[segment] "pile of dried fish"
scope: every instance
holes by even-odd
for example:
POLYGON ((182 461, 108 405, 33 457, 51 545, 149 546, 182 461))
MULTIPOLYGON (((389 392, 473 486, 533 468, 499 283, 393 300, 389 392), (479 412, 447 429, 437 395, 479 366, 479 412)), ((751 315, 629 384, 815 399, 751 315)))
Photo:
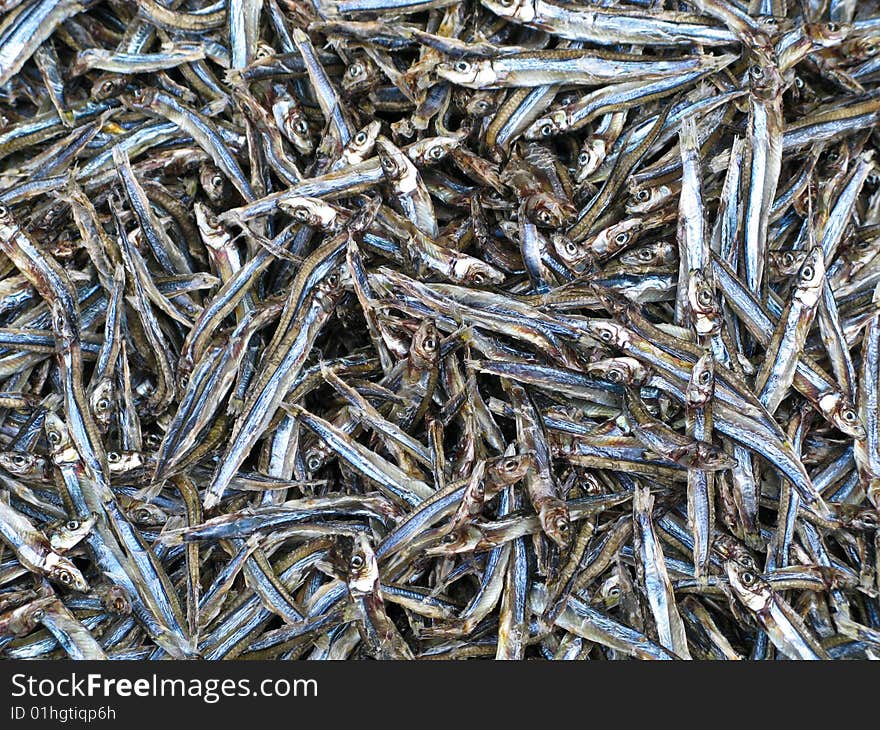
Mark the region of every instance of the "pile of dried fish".
POLYGON ((569 3, 562 0, 106 0, 5 0, 0 38, 0 657, 11 658, 834 659, 880 657, 880 178, 873 155, 880 141, 880 8, 850 0, 711 0, 569 3))

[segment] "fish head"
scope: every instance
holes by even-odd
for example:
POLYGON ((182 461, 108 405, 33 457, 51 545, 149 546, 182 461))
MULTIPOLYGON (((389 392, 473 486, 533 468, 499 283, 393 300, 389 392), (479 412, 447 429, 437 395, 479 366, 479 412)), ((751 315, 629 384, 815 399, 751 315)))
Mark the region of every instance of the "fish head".
POLYGON ((628 249, 620 254, 619 261, 622 265, 629 266, 664 267, 676 262, 676 250, 668 241, 654 241, 628 249))
POLYGON ((97 427, 101 433, 106 433, 110 425, 114 409, 115 399, 115 385, 113 379, 109 377, 102 377, 89 395, 89 405, 94 416, 97 427))
POLYGON ((90 91, 91 98, 96 101, 101 101, 115 97, 121 94, 126 87, 129 81, 129 76, 111 73, 106 73, 98 76, 92 83, 90 91))
POLYGON ((767 58, 767 51, 758 49, 755 53, 755 60, 748 70, 748 77, 750 93, 762 100, 772 100, 779 94, 782 86, 782 79, 777 66, 771 59, 767 58))
POLYGON ((820 290, 825 281, 825 257, 822 247, 817 245, 810 249, 798 272, 795 296, 810 306, 814 305, 818 299, 820 290))
POLYGON ((350 161, 357 162, 362 161, 373 149, 381 128, 381 123, 377 120, 373 120, 354 135, 345 151, 346 156, 350 161))
POLYGON ((487 91, 477 91, 474 93, 470 93, 461 89, 462 93, 461 101, 464 112, 467 116, 478 118, 491 114, 497 110, 499 106, 499 98, 497 92, 487 91))
MULTIPOLYGON (((208 162, 203 162, 199 167, 198 179, 201 186, 211 203, 217 205, 223 202, 226 198, 229 192, 229 185, 226 177, 220 169, 212 163, 208 162)), ((202 232, 204 237, 203 225, 200 221, 198 208, 196 208, 196 217, 200 232, 202 232)), ((215 226, 209 222, 207 228, 211 233, 215 233, 215 226)))
POLYGON ((661 184, 647 187, 635 187, 630 191, 631 197, 625 206, 627 213, 643 213, 652 211, 657 209, 673 196, 674 192, 669 186, 661 184))
POLYGON ((69 347, 79 340, 80 332, 77 313, 68 310, 61 297, 53 299, 50 303, 50 310, 52 318, 52 325, 55 336, 63 341, 65 347, 69 347))
POLYGON ((55 462, 63 462, 78 461, 79 457, 73 446, 67 426, 64 422, 57 414, 50 412, 46 414, 44 428, 52 457, 55 462))
POLYGON ((853 406, 842 394, 843 393, 828 393, 820 398, 819 405, 822 412, 835 426, 848 436, 860 441, 866 439, 866 431, 859 415, 853 406))
POLYGON ((143 526, 156 527, 164 525, 168 520, 168 514, 158 506, 142 500, 132 500, 125 510, 126 516, 133 522, 143 526))
POLYGON ((756 613, 766 610, 772 601, 772 592, 770 586, 761 578, 756 569, 745 566, 735 560, 728 560, 724 565, 730 586, 736 598, 748 608, 756 613))
POLYGON ((342 77, 341 84, 342 89, 345 94, 350 96, 367 90, 374 82, 377 78, 375 65, 368 58, 358 58, 348 65, 342 77))
POLYGON ((93 513, 86 518, 81 520, 74 518, 60 523, 47 531, 47 536, 53 550, 62 553, 69 551, 85 538, 91 531, 97 521, 97 515, 93 513))
MULTIPOLYGON (((832 22, 805 24, 804 29, 805 35, 816 45, 823 48, 830 48, 838 45, 847 39, 853 31, 853 25, 848 23, 832 22)), ((846 56, 849 60, 851 56, 846 56)))
POLYGON ((567 201, 562 200, 546 192, 537 192, 528 196, 525 201, 525 211, 528 217, 538 226, 544 228, 557 229, 565 226, 573 220, 577 212, 573 205, 567 201))
POLYGON ((609 256, 635 243, 642 228, 642 220, 637 217, 631 217, 607 227, 590 239, 589 244, 593 252, 599 256, 609 256))
POLYGON ((569 268, 573 270, 578 270, 587 266, 594 260, 588 242, 577 242, 562 233, 555 232, 550 235, 550 241, 554 251, 561 261, 569 268))
POLYGON ((0 635, 9 635, 17 637, 22 637, 31 633, 46 614, 47 609, 58 600, 55 596, 35 599, 0 616, 0 635))
POLYGON ((499 77, 488 60, 479 60, 471 61, 460 59, 454 62, 437 64, 436 73, 445 80, 458 85, 476 89, 488 87, 495 83, 499 77))
POLYGON ((649 370, 640 362, 634 358, 628 357, 618 357, 605 359, 591 363, 587 367, 588 374, 593 375, 616 385, 640 385, 646 382, 650 374, 649 370))
POLYGON ((581 147, 576 160, 575 180, 579 183, 584 183, 590 175, 597 171, 606 158, 607 152, 605 141, 598 138, 588 138, 581 147))
POLYGON ((802 250, 792 251, 793 250, 768 251, 768 267, 770 276, 775 280, 779 280, 787 278, 796 274, 806 259, 807 252, 802 250))
POLYGON ((496 485, 511 485, 517 483, 528 473, 535 463, 535 456, 533 451, 527 451, 517 454, 508 454, 491 459, 487 463, 486 481, 496 485))
POLYGON ((616 323, 610 320, 593 318, 584 321, 582 325, 588 335, 606 346, 622 348, 629 342, 629 335, 623 327, 616 323))
POLYGON ((687 387, 685 397, 686 404, 690 407, 697 408, 704 406, 710 401, 714 390, 714 371, 715 361, 712 352, 708 351, 698 359, 693 368, 691 378, 687 387))
POLYGON ((484 534, 474 524, 463 524, 451 530, 446 531, 437 538, 436 542, 425 549, 425 555, 434 557, 475 551, 484 534))
POLYGON ((434 366, 439 359, 440 345, 440 335, 433 320, 427 319, 422 321, 412 338, 409 356, 411 363, 417 368, 434 366))
POLYGON ((38 455, 24 451, 6 451, 0 453, 0 467, 14 476, 32 478, 36 478, 40 477, 44 474, 46 466, 46 461, 38 455))
POLYGON ((344 535, 337 538, 329 554, 331 564, 344 578, 349 588, 350 593, 355 596, 362 596, 371 594, 378 589, 379 581, 379 573, 377 560, 368 536, 362 532, 354 535, 344 535))
POLYGON ((287 212, 299 223, 325 231, 331 231, 338 228, 340 223, 340 215, 338 209, 318 198, 303 196, 298 196, 284 199, 280 202, 281 208, 287 212))
POLYGON ((565 129, 567 121, 567 117, 564 111, 560 110, 556 110, 538 119, 529 126, 524 133, 525 138, 531 140, 546 139, 561 134, 565 129))
POLYGON ((417 183, 417 173, 411 161, 393 142, 383 135, 378 135, 376 139, 376 150, 380 163, 382 171, 387 181, 402 191, 409 192, 415 188, 417 183))
POLYGON ((89 585, 80 571, 69 559, 54 552, 48 554, 45 561, 45 565, 50 579, 54 582, 66 588, 85 593, 89 591, 89 585))
POLYGON ((558 546, 563 549, 567 549, 571 543, 572 535, 570 515, 567 506, 560 500, 552 499, 541 505, 539 512, 539 519, 544 533, 558 546))
POLYGON ((444 136, 430 137, 416 141, 407 148, 407 156, 419 167, 435 164, 443 160, 455 149, 461 145, 461 139, 456 136, 444 136))
POLYGON ((721 449, 710 443, 703 441, 697 441, 693 450, 692 457, 693 465, 697 468, 707 471, 715 471, 735 468, 738 462, 731 456, 726 453, 721 449))
POLYGON ((273 116, 281 132, 294 146, 301 155, 310 155, 314 150, 314 143, 311 137, 311 132, 307 117, 301 107, 289 99, 282 99, 275 102, 272 107, 273 116))
POLYGON ((475 258, 468 256, 458 257, 453 265, 453 275, 457 280, 464 281, 477 286, 481 286, 487 283, 498 284, 502 284, 505 279, 504 274, 497 269, 475 258))
POLYGON ((481 0, 482 5, 497 15, 507 18, 513 18, 520 22, 527 23, 535 20, 537 15, 536 0, 481 0))
POLYGON ((719 332, 721 325, 721 310, 711 284, 701 269, 693 269, 688 273, 687 292, 687 302, 693 324, 698 335, 707 336, 719 332))
POLYGON ((116 585, 111 585, 102 593, 102 603, 107 610, 115 614, 126 616, 131 614, 132 610, 131 601, 128 593, 123 587, 116 585))

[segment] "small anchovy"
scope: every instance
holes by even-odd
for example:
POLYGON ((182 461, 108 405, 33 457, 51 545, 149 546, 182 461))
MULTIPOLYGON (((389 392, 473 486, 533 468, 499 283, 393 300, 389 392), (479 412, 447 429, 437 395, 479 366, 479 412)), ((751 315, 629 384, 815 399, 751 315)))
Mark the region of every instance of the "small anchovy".
POLYGON ((59 553, 56 546, 22 514, 9 505, 0 500, 0 535, 13 551, 21 564, 30 571, 43 575, 62 586, 83 592, 88 591, 89 586, 79 569, 68 559, 59 553))

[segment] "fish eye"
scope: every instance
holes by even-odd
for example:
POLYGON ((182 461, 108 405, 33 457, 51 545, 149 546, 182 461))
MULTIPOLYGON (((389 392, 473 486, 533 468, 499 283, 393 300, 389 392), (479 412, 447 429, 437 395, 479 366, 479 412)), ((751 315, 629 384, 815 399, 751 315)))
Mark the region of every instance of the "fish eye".
POLYGON ((756 564, 753 558, 749 555, 745 554, 745 555, 740 556, 738 562, 745 567, 750 568, 755 568, 756 564))
POLYGON ((471 64, 465 61, 458 61, 454 66, 455 70, 461 73, 465 73, 469 71, 471 64))
POLYGON ((832 33, 837 31, 839 30, 839 26, 835 23, 833 22, 829 22, 826 26, 827 30, 832 33))
POLYGON ((541 132, 542 136, 547 137, 551 136, 553 131, 553 127, 549 124, 544 124, 541 128, 541 132))
POLYGON ((620 232, 615 237, 615 241, 619 244, 624 245, 629 239, 631 234, 624 232, 620 232))
POLYGON ((452 532, 443 535, 442 542, 446 544, 452 544, 456 542, 457 538, 456 534, 452 532))
POLYGON ((364 145, 367 141, 367 134, 362 131, 355 136, 354 141, 355 145, 364 145))
POLYGON ((360 76, 363 72, 363 67, 360 63, 356 63, 349 67, 348 72, 349 77, 355 77, 360 76))
POLYGON ((443 157, 444 153, 443 148, 439 145, 435 145, 428 150, 428 156, 435 160, 439 160, 443 157))
POLYGON ((307 458, 307 466, 309 470, 313 472, 317 470, 321 467, 321 461, 320 457, 316 455, 313 455, 307 458))
POLYGON ((646 202, 650 197, 650 192, 646 189, 641 189, 636 194, 636 199, 641 202, 646 202))
POLYGON ((814 275, 814 271, 813 267, 808 265, 803 268, 802 273, 802 279, 807 280, 812 279, 813 275, 814 275))
POLYGON ((57 572, 57 578, 62 584, 69 585, 73 582, 73 578, 69 572, 65 570, 61 570, 57 572))
POLYGON ((503 465, 504 470, 509 471, 514 471, 518 466, 520 462, 516 459, 507 459, 503 465))
POLYGON ((619 595, 621 591, 619 587, 613 586, 615 587, 611 587, 608 591, 608 595, 611 597, 615 597, 619 595))
POLYGON ((301 119, 295 123, 294 127, 295 131, 301 134, 305 134, 309 131, 309 127, 307 121, 303 119, 301 119))
POLYGON ((9 211, 7 207, 0 205, 0 218, 7 218, 9 215, 9 211))
POLYGON ((849 423, 855 422, 857 419, 857 415, 852 409, 847 409, 843 411, 842 416, 844 420, 849 423))
POLYGON ((215 174, 211 179, 211 185, 215 187, 220 187, 223 185, 224 179, 220 174, 215 174))
POLYGON ((145 521, 151 518, 151 514, 149 510, 145 508, 141 508, 135 511, 135 518, 140 521, 145 521))
POLYGON ((119 453, 115 452, 109 452, 107 455, 108 462, 115 463, 119 461, 121 457, 120 457, 119 453))
POLYGON ((864 46, 864 52, 868 54, 869 55, 873 55, 876 51, 876 45, 872 43, 870 43, 864 46))
POLYGON ((613 334, 610 330, 602 329, 599 334, 599 338, 606 343, 610 343, 613 339, 613 334))
POLYGON ((555 528, 561 533, 567 533, 570 527, 569 522, 565 517, 559 517, 555 522, 555 528))
POLYGON ((309 220, 310 216, 309 210, 304 207, 297 207, 293 212, 293 217, 300 221, 304 222, 309 220))
POLYGON ((61 438, 61 434, 56 431, 52 430, 47 432, 47 439, 51 445, 56 445, 60 443, 62 439, 61 438))
POLYGON ((784 265, 789 266, 794 262, 794 255, 790 252, 786 252, 783 256, 783 261, 784 265))
POLYGON ((744 585, 749 586, 753 585, 756 580, 755 574, 750 571, 744 571, 741 576, 741 579, 744 585))
POLYGON ((503 7, 512 7, 515 1, 516 0, 499 0, 499 4, 503 7))
POLYGON ((17 454, 12 459, 13 463, 17 466, 23 466, 27 463, 27 459, 23 455, 17 454))
POLYGON ((583 152, 578 155, 578 164, 582 166, 586 166, 590 160, 589 153, 583 152))
POLYGON ((798 76, 796 76, 794 80, 795 86, 801 90, 804 86, 804 82, 802 78, 798 76))
POLYGON ((488 102, 484 100, 478 100, 475 104, 476 109, 480 111, 484 111, 488 109, 488 102))
POLYGON ((763 78, 764 74, 764 70, 759 66, 756 65, 751 67, 750 72, 753 78, 758 79, 763 78))
POLYGON ((622 378, 622 373, 615 369, 609 371, 606 376, 606 379, 613 383, 617 383, 621 382, 622 378))
POLYGON ((106 398, 102 398, 96 403, 98 410, 107 410, 110 406, 110 401, 106 398))
POLYGON ((353 570, 358 570, 363 567, 365 562, 363 557, 359 554, 354 554, 350 559, 349 563, 349 567, 353 570))
POLYGON ((80 525, 79 521, 74 520, 70 520, 65 523, 65 528, 72 531, 78 529, 80 525))
POLYGON ((537 217, 540 222, 549 225, 552 221, 552 216, 549 211, 542 210, 537 213, 537 217))
POLYGON ((45 615, 45 611, 42 609, 37 609, 31 614, 33 619, 38 621, 42 619, 45 615))
POLYGON ((705 370, 699 374, 699 382, 705 385, 709 383, 711 379, 711 374, 706 370, 705 370))
POLYGON ((712 298, 710 293, 705 290, 701 290, 698 294, 698 300, 700 304, 705 306, 710 304, 712 298))
POLYGON ((637 255, 639 259, 645 262, 651 261, 653 258, 652 252, 648 249, 641 249, 637 255))
POLYGON ((432 336, 425 339, 423 344, 425 349, 428 351, 434 351, 437 346, 437 340, 432 336))
POLYGON ((470 277, 473 283, 478 284, 482 284, 485 280, 485 276, 480 272, 478 271, 473 273, 470 277))
POLYGON ((570 255, 574 255, 578 253, 578 248, 576 244, 571 241, 567 241, 564 246, 566 252, 570 255))
POLYGON ((331 272, 327 277, 327 284, 332 288, 337 287, 339 283, 339 275, 335 272, 331 272))

